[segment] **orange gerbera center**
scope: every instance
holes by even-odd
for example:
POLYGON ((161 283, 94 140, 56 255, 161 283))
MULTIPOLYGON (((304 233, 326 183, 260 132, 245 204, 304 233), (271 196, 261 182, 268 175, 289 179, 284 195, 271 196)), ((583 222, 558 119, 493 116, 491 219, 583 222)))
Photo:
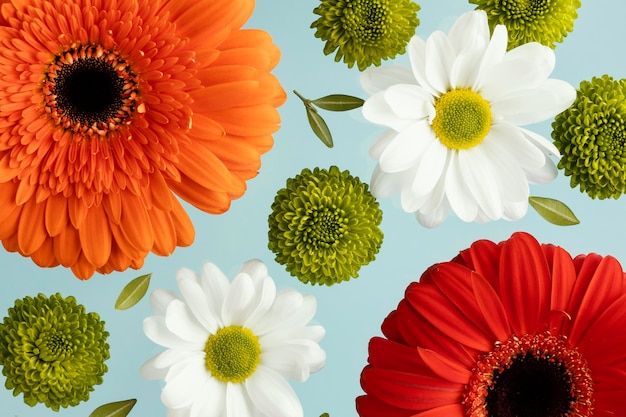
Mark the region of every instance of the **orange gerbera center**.
POLYGON ((138 102, 138 80, 130 65, 114 50, 107 51, 100 45, 75 45, 57 55, 49 65, 45 74, 42 90, 46 111, 52 119, 55 125, 82 135, 93 136, 105 136, 109 131, 116 130, 121 126, 130 124, 133 113, 142 110, 144 106, 138 102))
POLYGON ((577 349, 569 346, 565 336, 554 336, 547 332, 536 335, 514 336, 504 343, 497 343, 495 348, 478 361, 464 395, 464 401, 467 417, 511 417, 522 416, 545 417, 570 417, 591 416, 593 411, 593 381, 587 363, 577 349))

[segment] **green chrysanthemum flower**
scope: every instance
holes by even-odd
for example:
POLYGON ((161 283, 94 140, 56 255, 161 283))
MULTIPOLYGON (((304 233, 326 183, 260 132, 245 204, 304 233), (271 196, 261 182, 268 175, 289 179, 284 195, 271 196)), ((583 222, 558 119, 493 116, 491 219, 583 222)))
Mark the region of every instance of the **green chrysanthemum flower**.
POLYGON ((405 52, 407 43, 414 34, 419 22, 417 15, 420 6, 409 0, 321 0, 321 4, 312 11, 320 16, 310 27, 316 29, 315 36, 327 42, 323 51, 327 56, 337 49, 335 59, 336 63, 343 59, 350 69, 356 63, 360 71, 372 65, 380 66, 382 59, 388 59, 405 52))
POLYGON ((94 385, 101 384, 107 367, 103 362, 109 358, 109 346, 106 342, 109 333, 104 330, 104 323, 96 313, 86 313, 84 305, 78 305, 72 296, 64 298, 58 293, 49 297, 40 294, 34 298, 28 297, 16 301, 14 306, 8 310, 8 315, 0 325, 0 363, 3 367, 2 372, 6 379, 5 385, 16 396, 22 392, 26 404, 33 406, 39 402, 56 411, 61 407, 74 406, 88 399, 94 385))
POLYGON ((477 5, 476 9, 483 10, 487 13, 490 27, 492 32, 496 25, 501 24, 507 27, 509 39, 508 44, 509 49, 516 47, 529 42, 537 42, 555 49, 555 42, 561 42, 574 29, 574 22, 577 17, 577 10, 581 5, 581 0, 469 0, 470 3, 477 5))
POLYGON ((562 154, 558 167, 564 170, 565 175, 571 176, 570 184, 573 188, 579 185, 581 192, 585 192, 594 199, 619 198, 626 190, 626 80, 615 80, 606 74, 599 78, 595 77, 590 81, 582 81, 575 101, 570 108, 557 115, 552 125, 553 129, 552 136, 555 145, 562 154))
POLYGON ((376 200, 369 191, 369 187, 347 171, 341 171, 335 166, 331 166, 328 170, 317 168, 313 170, 305 169, 297 176, 287 180, 286 188, 279 190, 272 206, 272 213, 269 217, 269 248, 275 253, 277 262, 286 265, 287 271, 304 283, 332 285, 358 276, 358 269, 375 259, 383 240, 383 234, 378 227, 382 221, 382 213, 376 200))

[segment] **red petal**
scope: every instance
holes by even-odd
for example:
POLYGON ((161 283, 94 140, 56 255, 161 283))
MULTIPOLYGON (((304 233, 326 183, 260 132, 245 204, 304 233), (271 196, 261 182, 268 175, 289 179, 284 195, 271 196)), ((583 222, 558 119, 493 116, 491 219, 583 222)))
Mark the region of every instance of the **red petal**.
POLYGON ((413 417, 465 417, 465 409, 463 405, 459 404, 453 404, 439 407, 414 415, 413 417))
POLYGON ((595 321, 578 339, 577 347, 591 366, 614 365, 621 362, 626 361, 626 332, 623 331, 626 329, 626 293, 610 305, 605 307, 605 311, 595 321))
POLYGON ((356 408, 360 417, 410 417, 414 415, 414 411, 412 410, 401 409, 385 403, 374 397, 370 396, 360 396, 356 398, 356 408))
POLYGON ((369 355, 368 362, 372 367, 396 370, 418 374, 426 374, 431 376, 435 376, 427 365, 422 360, 416 348, 409 347, 389 340, 378 337, 375 337, 370 340, 368 348, 369 355))
POLYGON ((473 294, 481 311, 483 316, 483 320, 489 328, 495 339, 503 342, 507 340, 512 334, 505 309, 495 290, 485 278, 476 273, 472 273, 471 280, 473 294))
POLYGON ((442 355, 434 351, 421 348, 418 347, 417 350, 421 358, 435 374, 441 378, 451 382, 462 384, 467 384, 471 376, 472 372, 461 364, 442 355))
POLYGON ((434 377, 428 377, 390 370, 367 367, 363 370, 361 377, 361 385, 365 392, 378 398, 382 401, 400 408, 416 410, 425 410, 446 405, 460 403, 462 394, 464 388, 462 384, 453 383, 434 377))
POLYGON ((492 349, 494 341, 486 335, 452 303, 446 298, 442 294, 436 287, 428 284, 423 284, 418 287, 415 287, 413 291, 407 292, 406 300, 429 322, 449 338, 457 342, 481 351, 488 351, 492 349))
POLYGON ((576 271, 571 257, 566 251, 559 247, 554 247, 550 249, 552 253, 550 257, 552 270, 552 285, 550 305, 551 312, 564 312, 551 315, 550 320, 550 328, 554 333, 558 334, 562 332, 563 320, 569 317, 568 306, 571 295, 576 279, 576 271))
POLYGON ((538 242, 531 236, 525 233, 516 233, 508 240, 503 242, 501 260, 499 272, 500 292, 500 297, 505 308, 513 331, 519 335, 534 333, 539 328, 542 319, 547 318, 549 310, 551 279, 546 259, 538 242))
POLYGON ((598 316, 603 313, 607 306, 624 293, 623 288, 624 277, 622 267, 615 258, 609 256, 602 259, 589 280, 581 281, 582 286, 586 284, 586 288, 580 288, 577 282, 574 288, 574 294, 583 296, 580 300, 578 311, 576 313, 572 312, 574 320, 569 336, 571 343, 577 344, 579 338, 595 321, 598 316))
POLYGON ((454 261, 464 264, 469 268, 475 271, 488 280, 498 292, 499 286, 499 268, 501 247, 493 242, 486 240, 480 240, 473 243, 470 248, 463 251, 460 254, 454 261))

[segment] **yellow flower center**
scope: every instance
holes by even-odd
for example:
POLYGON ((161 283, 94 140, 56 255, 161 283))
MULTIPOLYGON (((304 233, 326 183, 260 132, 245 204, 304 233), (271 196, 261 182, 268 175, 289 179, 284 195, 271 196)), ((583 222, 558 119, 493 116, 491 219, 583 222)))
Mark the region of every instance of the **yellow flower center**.
POLYGON ((233 325, 219 329, 215 334, 209 336, 205 348, 205 363, 206 367, 214 377, 223 382, 239 383, 245 381, 249 376, 253 374, 260 360, 261 349, 257 336, 245 327, 233 325))
POLYGON ((468 149, 480 144, 490 130, 492 117, 489 103, 479 94, 469 89, 455 89, 444 94, 436 100, 435 105, 436 115, 432 122, 432 127, 437 137, 446 147, 457 150, 468 149))

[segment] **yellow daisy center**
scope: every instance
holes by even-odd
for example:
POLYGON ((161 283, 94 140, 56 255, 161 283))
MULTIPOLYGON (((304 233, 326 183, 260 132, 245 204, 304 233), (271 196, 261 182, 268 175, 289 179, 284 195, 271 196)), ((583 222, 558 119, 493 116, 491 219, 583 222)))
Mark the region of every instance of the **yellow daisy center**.
POLYGON ((479 94, 469 89, 455 89, 444 94, 436 100, 435 105, 436 115, 432 122, 432 127, 437 137, 446 147, 457 150, 468 149, 480 144, 490 130, 492 118, 490 104, 479 94))
POLYGON ((205 363, 206 367, 214 377, 223 382, 239 383, 244 381, 253 374, 260 360, 261 349, 257 336, 247 328, 233 325, 219 329, 215 334, 209 336, 205 348, 205 363))

